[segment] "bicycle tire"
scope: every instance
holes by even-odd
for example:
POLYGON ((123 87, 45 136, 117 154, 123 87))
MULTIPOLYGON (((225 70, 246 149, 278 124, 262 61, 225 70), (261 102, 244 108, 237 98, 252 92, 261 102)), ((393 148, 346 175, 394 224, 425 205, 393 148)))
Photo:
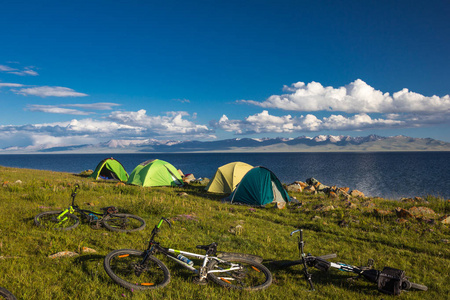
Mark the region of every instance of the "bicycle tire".
POLYGON ((6 289, 2 287, 0 287, 0 299, 9 300, 17 300, 17 298, 10 292, 6 289))
POLYGON ((426 291, 428 290, 427 286, 424 285, 411 282, 408 283, 410 283, 410 287, 411 289, 415 289, 419 290, 426 291))
POLYGON ((170 281, 170 273, 167 267, 162 262, 152 255, 149 255, 144 265, 141 264, 145 254, 145 252, 129 249, 122 249, 118 250, 115 250, 106 255, 104 262, 104 268, 109 277, 118 284, 131 290, 145 290, 161 288, 167 285, 170 281))
POLYGON ((229 255, 223 264, 216 260, 211 260, 207 266, 208 273, 207 278, 210 280, 223 287, 241 290, 251 290, 255 291, 264 289, 271 285, 272 281, 272 275, 268 268, 254 260, 239 256, 232 257, 229 255), (221 273, 210 273, 208 271, 228 268, 230 263, 239 263, 243 268, 240 270, 221 273), (226 274, 226 278, 219 274, 226 274), (237 283, 232 283, 231 281, 235 282, 237 283))
POLYGON ((37 214, 34 218, 34 221, 37 226, 46 228, 51 229, 65 231, 73 229, 78 226, 80 222, 78 217, 72 214, 68 213, 64 214, 65 217, 62 221, 55 218, 63 212, 60 211, 48 211, 37 214))
POLYGON ((145 228, 146 224, 145 220, 138 216, 130 214, 118 213, 116 214, 112 214, 107 216, 102 220, 102 224, 108 229, 112 231, 119 232, 130 232, 139 231, 145 228))

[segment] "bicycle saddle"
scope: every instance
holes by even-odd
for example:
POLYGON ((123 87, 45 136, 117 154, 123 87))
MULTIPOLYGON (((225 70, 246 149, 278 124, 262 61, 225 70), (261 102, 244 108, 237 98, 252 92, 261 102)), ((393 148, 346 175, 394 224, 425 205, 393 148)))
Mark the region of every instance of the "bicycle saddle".
POLYGON ((208 245, 197 245, 196 248, 205 250, 207 251, 211 249, 215 249, 216 248, 218 244, 215 242, 212 243, 208 245))

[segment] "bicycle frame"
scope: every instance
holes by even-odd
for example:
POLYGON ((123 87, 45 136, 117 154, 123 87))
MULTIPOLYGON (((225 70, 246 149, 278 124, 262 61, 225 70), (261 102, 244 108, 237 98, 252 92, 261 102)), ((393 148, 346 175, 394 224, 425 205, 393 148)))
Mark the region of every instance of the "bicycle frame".
MULTIPOLYGON (((238 270, 242 268, 239 264, 231 263, 228 262, 216 256, 215 257, 217 244, 215 243, 205 246, 201 248, 208 252, 204 255, 185 251, 162 247, 159 243, 154 240, 159 231, 161 226, 164 221, 168 223, 171 228, 171 224, 166 218, 161 218, 160 222, 156 225, 152 232, 151 237, 149 241, 149 245, 145 253, 142 263, 146 262, 148 255, 152 255, 158 253, 158 252, 163 254, 167 257, 173 260, 185 268, 199 275, 199 280, 202 281, 206 279, 208 273, 223 273, 238 270), (196 259, 203 260, 201 267, 197 269, 189 265, 175 256, 179 254, 196 259), (215 260, 221 263, 226 263, 231 264, 229 268, 218 270, 207 270, 207 266, 210 260, 215 260)), ((220 278, 225 281, 233 280, 233 278, 224 277, 220 278)))
POLYGON ((75 205, 75 198, 77 194, 77 190, 79 189, 79 185, 77 183, 71 195, 72 199, 72 202, 70 206, 59 214, 56 218, 62 222, 63 222, 67 220, 66 214, 68 213, 73 214, 76 212, 80 214, 85 218, 88 219, 88 215, 90 214, 94 214, 95 216, 103 218, 106 214, 85 209, 80 209, 78 205, 75 205))

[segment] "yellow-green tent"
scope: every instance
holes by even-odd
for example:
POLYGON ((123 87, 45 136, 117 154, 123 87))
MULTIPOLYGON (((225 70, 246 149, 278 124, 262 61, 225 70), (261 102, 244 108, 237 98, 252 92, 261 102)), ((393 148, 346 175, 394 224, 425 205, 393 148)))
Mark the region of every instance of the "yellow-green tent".
POLYGON ((137 185, 144 186, 182 186, 183 182, 180 174, 175 167, 171 164, 162 160, 157 159, 146 161, 137 166, 130 175, 127 184, 137 185))
POLYGON ((207 187, 205 188, 207 192, 220 193, 231 193, 236 187, 241 180, 247 172, 254 167, 244 162, 233 162, 222 166, 218 168, 214 176, 207 187))

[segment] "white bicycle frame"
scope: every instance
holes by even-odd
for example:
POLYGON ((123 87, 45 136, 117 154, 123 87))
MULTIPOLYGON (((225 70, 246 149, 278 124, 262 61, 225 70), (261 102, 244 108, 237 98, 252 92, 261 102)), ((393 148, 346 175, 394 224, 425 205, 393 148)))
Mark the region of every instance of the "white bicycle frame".
MULTIPOLYGON (((240 264, 227 262, 227 261, 214 256, 205 255, 194 253, 178 250, 172 249, 167 249, 168 252, 176 255, 181 254, 187 257, 190 257, 198 259, 203 259, 203 263, 201 269, 205 270, 207 265, 210 260, 215 260, 221 263, 230 263, 232 267, 225 269, 209 270, 201 277, 206 277, 206 274, 213 273, 223 273, 238 270, 242 268, 240 264)), ((167 254, 163 252, 165 255, 181 265, 186 268, 197 274, 201 273, 199 270, 193 267, 182 261, 176 257, 167 254)), ((222 280, 234 280, 234 278, 230 277, 221 277, 222 280)))

